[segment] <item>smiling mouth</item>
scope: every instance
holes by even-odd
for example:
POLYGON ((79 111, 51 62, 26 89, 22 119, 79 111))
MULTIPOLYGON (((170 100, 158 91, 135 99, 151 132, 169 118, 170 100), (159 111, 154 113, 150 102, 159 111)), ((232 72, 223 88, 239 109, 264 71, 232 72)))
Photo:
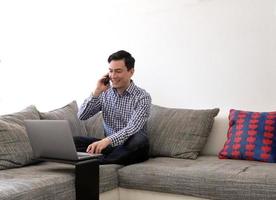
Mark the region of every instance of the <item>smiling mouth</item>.
POLYGON ((119 82, 119 80, 111 80, 112 83, 115 84, 119 82))

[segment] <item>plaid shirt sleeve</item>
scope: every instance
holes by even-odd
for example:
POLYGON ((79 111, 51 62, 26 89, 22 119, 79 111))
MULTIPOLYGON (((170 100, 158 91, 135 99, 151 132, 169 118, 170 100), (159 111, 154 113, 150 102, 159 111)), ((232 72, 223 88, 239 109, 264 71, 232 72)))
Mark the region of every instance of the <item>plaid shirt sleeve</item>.
POLYGON ((101 95, 97 97, 93 97, 92 95, 86 99, 85 100, 81 106, 78 112, 78 118, 81 120, 85 120, 91 117, 100 111, 101 111, 101 95))
POLYGON ((148 95, 143 97, 138 101, 138 104, 136 109, 133 113, 130 120, 125 128, 124 128, 112 135, 108 136, 108 138, 110 138, 112 142, 111 146, 117 146, 122 144, 132 135, 136 133, 142 129, 149 117, 150 113, 151 101, 151 97, 148 95))

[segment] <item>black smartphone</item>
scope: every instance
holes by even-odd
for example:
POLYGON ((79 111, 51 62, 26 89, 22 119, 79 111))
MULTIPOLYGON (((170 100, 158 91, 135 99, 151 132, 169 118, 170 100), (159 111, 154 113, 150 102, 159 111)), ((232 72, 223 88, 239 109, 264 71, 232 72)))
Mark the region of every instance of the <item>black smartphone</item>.
POLYGON ((108 85, 110 80, 109 75, 105 76, 105 78, 103 80, 104 85, 108 85))

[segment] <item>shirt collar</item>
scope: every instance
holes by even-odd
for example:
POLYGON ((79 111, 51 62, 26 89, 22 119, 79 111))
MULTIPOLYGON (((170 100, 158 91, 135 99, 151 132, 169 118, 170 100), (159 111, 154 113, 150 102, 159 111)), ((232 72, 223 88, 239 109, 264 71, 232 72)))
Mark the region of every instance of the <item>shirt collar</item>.
POLYGON ((130 84, 126 90, 124 91, 130 94, 133 94, 135 89, 135 85, 132 79, 130 83, 130 84))
MULTIPOLYGON (((123 96, 127 94, 133 94, 135 90, 135 85, 132 79, 130 82, 130 84, 127 89, 126 89, 122 95, 123 96)), ((114 93, 118 95, 119 95, 116 89, 114 88, 112 88, 114 93)))

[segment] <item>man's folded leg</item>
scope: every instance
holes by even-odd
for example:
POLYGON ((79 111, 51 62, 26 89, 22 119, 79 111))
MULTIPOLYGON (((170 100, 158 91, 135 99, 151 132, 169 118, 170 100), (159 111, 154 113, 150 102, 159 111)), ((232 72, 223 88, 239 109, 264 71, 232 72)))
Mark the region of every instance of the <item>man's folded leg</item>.
POLYGON ((104 156, 100 158, 99 162, 101 163, 99 164, 118 164, 127 165, 144 161, 148 159, 149 146, 148 137, 143 134, 139 132, 133 135, 122 145, 117 146, 110 149, 109 148, 108 153, 105 154, 103 151, 104 156))

